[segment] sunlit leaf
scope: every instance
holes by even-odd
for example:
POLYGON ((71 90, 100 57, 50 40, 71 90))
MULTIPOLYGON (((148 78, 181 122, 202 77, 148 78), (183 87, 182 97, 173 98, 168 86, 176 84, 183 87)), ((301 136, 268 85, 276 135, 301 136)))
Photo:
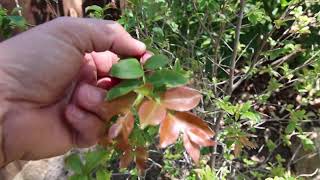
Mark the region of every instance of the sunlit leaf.
POLYGON ((113 65, 110 71, 110 76, 115 77, 122 79, 135 79, 143 76, 144 72, 138 60, 133 58, 128 58, 130 59, 125 59, 120 61, 117 64, 113 65))
POLYGON ((172 110, 181 111, 188 111, 196 107, 199 103, 202 97, 202 96, 197 90, 184 86, 183 87, 179 87, 170 89, 165 92, 163 97, 162 100, 162 104, 167 108, 172 110))
POLYGON ((135 79, 131 79, 133 80, 125 80, 120 83, 108 91, 107 94, 106 98, 109 102, 110 101, 114 99, 124 95, 127 94, 133 90, 137 88, 141 85, 142 85, 142 81, 135 79))
POLYGON ((163 67, 169 63, 169 61, 168 57, 167 57, 163 55, 155 55, 151 57, 150 57, 144 65, 145 68, 150 70, 154 70, 158 68, 163 67))
POLYGON ((168 87, 174 87, 181 86, 188 83, 188 79, 185 78, 182 74, 178 73, 173 70, 169 70, 165 69, 164 70, 160 70, 147 77, 147 82, 152 84, 153 86, 158 87, 166 85, 168 87))
POLYGON ((176 121, 172 115, 168 114, 167 115, 164 121, 161 123, 159 131, 160 137, 160 147, 163 148, 167 147, 169 145, 174 143, 178 139, 180 130, 178 122, 176 121))
POLYGON ((176 112, 173 114, 168 113, 165 119, 160 126, 160 147, 164 148, 165 147, 175 142, 178 137, 180 132, 184 134, 183 136, 186 149, 194 161, 198 162, 199 158, 197 153, 200 153, 200 146, 212 146, 216 143, 211 139, 214 135, 214 133, 203 120, 191 113, 187 112, 176 112))
POLYGON ((215 145, 216 143, 213 141, 212 141, 210 136, 202 131, 197 130, 199 129, 194 128, 190 128, 187 133, 189 138, 190 138, 191 141, 199 145, 204 147, 211 146, 215 145))
POLYGON ((148 100, 143 102, 139 109, 139 113, 138 111, 140 122, 141 128, 144 128, 149 125, 158 125, 161 121, 165 119, 166 114, 166 110, 162 105, 150 100, 148 100))
POLYGON ((183 140, 184 146, 186 150, 195 163, 197 164, 199 163, 200 153, 200 149, 199 145, 198 145, 195 143, 191 141, 190 140, 188 136, 185 131, 184 137, 183 135, 183 140))

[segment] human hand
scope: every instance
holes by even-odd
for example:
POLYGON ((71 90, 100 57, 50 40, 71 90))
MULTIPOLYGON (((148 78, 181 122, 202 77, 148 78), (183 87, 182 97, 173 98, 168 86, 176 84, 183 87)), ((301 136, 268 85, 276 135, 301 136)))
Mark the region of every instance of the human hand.
POLYGON ((21 159, 27 160, 44 158, 62 154, 74 147, 87 147, 96 143, 99 138, 104 132, 104 123, 101 116, 101 111, 98 105, 103 102, 105 92, 104 88, 108 88, 114 84, 113 80, 106 76, 113 63, 117 62, 118 56, 142 57, 145 53, 146 49, 144 44, 132 38, 121 26, 114 22, 90 19, 70 18, 60 18, 36 27, 26 32, 0 43, 0 122, 2 126, 2 147, 6 162, 21 159))

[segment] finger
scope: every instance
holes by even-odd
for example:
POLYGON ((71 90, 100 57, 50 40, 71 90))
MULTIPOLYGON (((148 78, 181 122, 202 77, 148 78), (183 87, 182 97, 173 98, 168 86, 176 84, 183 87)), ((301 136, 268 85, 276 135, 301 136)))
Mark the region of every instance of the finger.
POLYGON ((145 44, 133 38, 127 33, 123 27, 114 21, 99 20, 95 19, 78 18, 62 17, 52 21, 48 24, 46 29, 51 32, 60 39, 64 41, 72 46, 77 48, 82 53, 95 51, 100 52, 108 50, 118 55, 123 56, 132 56, 139 57, 146 52, 146 48, 145 44))
POLYGON ((78 107, 74 105, 68 105, 65 112, 66 118, 75 133, 74 140, 73 140, 76 145, 81 148, 88 147, 93 145, 97 143, 99 139, 104 133, 105 128, 104 124, 100 119, 99 121, 98 117, 93 114, 81 109, 78 107))
POLYGON ((153 57, 153 53, 150 51, 145 51, 147 52, 143 54, 140 59, 141 64, 144 64, 152 55, 153 57))
POLYGON ((92 52, 91 55, 93 60, 95 64, 97 69, 98 77, 103 77, 107 76, 107 75, 111 68, 113 64, 117 63, 119 61, 119 57, 115 54, 109 51, 104 51, 106 52, 92 52))
POLYGON ((83 82, 94 85, 97 83, 97 69, 95 63, 91 54, 87 53, 84 57, 84 62, 83 66, 82 66, 80 71, 79 80, 81 80, 81 82, 83 82))
POLYGON ((103 102, 105 98, 106 91, 100 88, 87 84, 81 84, 76 91, 74 95, 74 97, 76 100, 77 105, 81 108, 85 110, 93 113, 99 116, 99 104, 100 106, 103 102))
POLYGON ((99 79, 97 83, 97 86, 100 88, 108 90, 115 86, 115 85, 119 84, 120 80, 116 78, 110 77, 106 77, 99 79))

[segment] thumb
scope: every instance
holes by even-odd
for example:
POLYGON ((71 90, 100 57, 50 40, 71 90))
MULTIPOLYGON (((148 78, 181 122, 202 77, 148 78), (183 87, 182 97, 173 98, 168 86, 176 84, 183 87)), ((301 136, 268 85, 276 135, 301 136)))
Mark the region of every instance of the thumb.
POLYGON ((125 30, 121 25, 114 21, 99 20, 95 19, 77 18, 63 17, 56 20, 51 21, 45 28, 56 36, 73 46, 78 48, 81 53, 83 53, 95 51, 99 52, 108 50, 118 55, 123 56, 140 56, 145 53, 146 49, 145 44, 131 37, 129 33, 125 31, 125 30))
POLYGON ((87 111, 95 114, 102 119, 103 119, 100 109, 101 104, 104 102, 105 94, 106 94, 106 90, 84 83, 80 85, 79 86, 74 95, 74 99, 76 99, 76 102, 78 106, 87 111))

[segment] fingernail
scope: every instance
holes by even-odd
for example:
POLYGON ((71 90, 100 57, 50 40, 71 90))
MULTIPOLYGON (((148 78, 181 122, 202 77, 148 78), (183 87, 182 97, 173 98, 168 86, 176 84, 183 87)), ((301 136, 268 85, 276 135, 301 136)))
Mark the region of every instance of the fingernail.
POLYGON ((75 120, 78 119, 84 119, 85 117, 85 113, 77 107, 75 105, 70 105, 68 108, 70 109, 68 110, 69 114, 73 117, 70 117, 75 120))
POLYGON ((139 47, 139 49, 143 50, 145 53, 146 45, 144 43, 138 40, 136 40, 136 43, 137 41, 136 46, 139 47))

